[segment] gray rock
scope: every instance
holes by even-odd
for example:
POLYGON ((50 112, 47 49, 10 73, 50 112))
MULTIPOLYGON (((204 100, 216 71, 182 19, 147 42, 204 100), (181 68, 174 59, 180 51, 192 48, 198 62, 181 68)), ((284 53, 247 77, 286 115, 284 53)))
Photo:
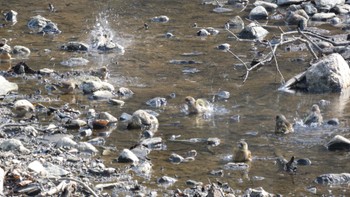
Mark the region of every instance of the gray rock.
POLYGON ((10 22, 13 24, 17 23, 17 17, 18 13, 16 11, 12 10, 8 11, 10 12, 5 13, 5 21, 10 22))
POLYGON ((1 83, 0 90, 0 95, 1 97, 4 96, 10 92, 17 91, 18 91, 18 85, 15 83, 10 82, 7 80, 2 76, 0 76, 0 85, 1 83))
POLYGON ((39 15, 32 17, 31 18, 27 24, 28 27, 32 30, 37 33, 41 33, 46 34, 44 33, 51 34, 60 34, 61 32, 58 28, 56 24, 45 18, 39 15))
POLYGON ((34 112, 35 110, 35 108, 33 104, 27 100, 23 99, 15 101, 15 102, 13 106, 13 111, 16 115, 18 117, 22 117, 26 116, 26 115, 34 112))
POLYGON ((317 13, 313 15, 311 19, 314 21, 327 21, 327 20, 332 18, 336 16, 335 13, 317 13))
POLYGON ((157 129, 159 124, 157 119, 156 116, 153 115, 144 110, 138 110, 133 113, 131 121, 128 126, 129 129, 139 129, 137 128, 145 129, 143 128, 150 129, 157 129))
POLYGON ((120 87, 117 92, 117 93, 119 96, 128 98, 132 96, 133 94, 134 96, 134 92, 128 88, 124 87, 120 87))
POLYGON ((318 12, 316 6, 315 8, 314 4, 308 3, 304 4, 302 4, 302 6, 304 10, 308 15, 312 15, 318 12))
POLYGON ((174 184, 177 180, 177 179, 167 176, 163 176, 157 179, 157 181, 158 184, 166 185, 170 185, 174 184))
POLYGON ((249 15, 249 19, 254 20, 259 20, 264 19, 266 20, 268 16, 268 13, 266 9, 262 6, 258 6, 254 8, 250 11, 249 15))
POLYGON ((13 47, 12 53, 16 55, 23 56, 21 57, 26 57, 30 55, 31 52, 30 49, 24 46, 17 45, 13 47))
POLYGON ((77 143, 69 137, 65 136, 67 137, 63 137, 61 138, 57 141, 55 146, 56 148, 65 147, 73 148, 76 147, 77 143))
POLYGON ((122 106, 126 103, 124 101, 117 99, 115 99, 111 98, 111 100, 110 98, 108 102, 114 105, 122 106))
POLYGON ((109 99, 115 96, 112 94, 113 93, 107 90, 99 90, 94 92, 93 91, 92 98, 97 100, 100 99, 109 99))
POLYGON ((260 26, 254 23, 251 23, 243 29, 239 34, 239 37, 243 39, 255 39, 260 40, 264 38, 269 32, 267 30, 260 26))
POLYGON ((305 11, 301 9, 294 11, 288 11, 286 15, 286 20, 289 25, 299 25, 299 24, 301 21, 305 23, 306 25, 309 18, 309 17, 305 11))
POLYGON ((207 36, 212 35, 205 29, 199 29, 201 30, 197 31, 197 35, 200 36, 207 36))
POLYGON ((93 145, 87 142, 79 142, 76 147, 80 152, 86 152, 91 154, 95 154, 99 152, 93 145))
POLYGON ((224 43, 219 45, 218 44, 217 49, 221 50, 226 51, 230 49, 230 44, 226 43, 224 43))
POLYGON ((342 150, 350 150, 350 140, 340 135, 335 135, 326 145, 327 149, 331 151, 342 150))
POLYGON ((235 170, 233 171, 240 170, 245 170, 249 168, 249 165, 245 163, 235 163, 231 162, 229 163, 228 163, 224 165, 224 169, 229 170, 235 170))
POLYGON ((169 17, 162 15, 163 16, 158 16, 151 18, 151 21, 154 22, 160 22, 165 23, 169 21, 169 17))
POLYGON ((30 150, 24 147, 21 141, 16 139, 6 139, 0 142, 0 149, 3 151, 18 151, 24 154, 29 154, 30 152, 30 150))
POLYGON ((244 27, 244 22, 241 17, 237 15, 238 16, 236 16, 232 18, 228 21, 229 25, 229 28, 242 30, 244 27))
POLYGON ((349 13, 350 11, 350 6, 349 4, 346 4, 342 5, 336 5, 333 9, 336 14, 339 14, 344 15, 349 13))
POLYGON ((117 162, 125 163, 130 163, 128 162, 137 163, 139 162, 139 159, 133 152, 128 149, 123 149, 119 156, 117 160, 119 161, 117 162))
POLYGON ((207 140, 207 144, 213 146, 218 146, 220 144, 221 140, 218 138, 214 138, 216 137, 212 138, 208 138, 207 140))
POLYGON ((127 113, 123 112, 119 118, 121 121, 131 121, 132 117, 133 116, 127 113))
POLYGON ((150 159, 148 157, 148 156, 151 152, 151 149, 142 145, 138 144, 140 145, 136 145, 138 146, 132 148, 131 152, 136 155, 137 158, 142 161, 150 159))
POLYGON ((321 10, 329 10, 336 6, 337 5, 341 5, 345 4, 345 0, 316 0, 314 1, 317 8, 321 10))
POLYGON ((350 182, 350 173, 345 173, 335 174, 329 173, 331 174, 323 174, 319 176, 315 179, 315 182, 319 184, 332 185, 336 185, 349 184, 350 182))
POLYGON ((333 53, 319 60, 319 61, 308 68, 305 74, 307 90, 314 93, 331 92, 340 92, 344 89, 350 86, 350 70, 349 66, 342 56, 337 53, 333 53))
POLYGON ((169 158, 170 162, 176 164, 182 163, 185 159, 181 156, 175 153, 172 153, 169 158))
POLYGON ((284 5, 297 4, 305 1, 307 0, 277 0, 277 5, 282 6, 280 5, 284 5))
POLYGON ((115 123, 118 122, 118 119, 109 113, 107 112, 101 112, 99 115, 99 119, 102 119, 107 120, 111 123, 115 123))
POLYGON ((38 174, 47 174, 47 173, 44 167, 40 161, 36 160, 28 164, 28 169, 38 174))
POLYGON ((81 84, 82 89, 85 94, 89 94, 94 92, 100 90, 114 91, 114 86, 112 84, 99 80, 101 79, 97 79, 95 80, 89 80, 83 81, 82 86, 81 84))
POLYGON ((253 5, 256 6, 263 6, 266 10, 270 10, 277 9, 278 7, 278 5, 274 3, 264 1, 260 1, 258 0, 254 2, 253 5))
POLYGON ((142 145, 151 149, 157 148, 161 146, 162 144, 162 138, 160 137, 152 137, 154 138, 149 138, 145 139, 140 142, 142 145))
POLYGON ((276 195, 267 192, 261 187, 257 187, 259 188, 251 189, 253 188, 248 188, 245 192, 243 196, 244 197, 272 197, 276 195))
POLYGON ((47 176, 52 177, 61 177, 66 176, 70 174, 70 172, 64 169, 59 166, 53 164, 49 162, 46 162, 44 165, 45 171, 47 172, 47 176))
POLYGON ((168 105, 167 104, 167 102, 166 98, 162 97, 156 97, 154 98, 153 98, 147 101, 146 104, 152 107, 156 107, 158 108, 164 106, 168 105))
POLYGON ((68 43, 61 46, 62 51, 63 50, 72 51, 87 51, 89 50, 89 46, 86 44, 82 42, 68 42, 68 43))
POLYGON ((219 99, 226 99, 230 98, 230 92, 226 91, 221 91, 219 92, 215 95, 219 97, 219 99))

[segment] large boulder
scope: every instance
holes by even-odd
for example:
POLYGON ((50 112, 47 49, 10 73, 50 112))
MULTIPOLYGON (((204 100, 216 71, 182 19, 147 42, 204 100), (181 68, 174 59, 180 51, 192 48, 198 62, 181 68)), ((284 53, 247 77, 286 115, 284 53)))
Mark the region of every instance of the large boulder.
POLYGON ((319 61, 308 68, 305 74, 306 86, 308 91, 313 93, 336 92, 340 92, 349 86, 350 86, 350 70, 349 66, 342 56, 338 53, 334 53, 320 59, 319 61))
POLYGON ((0 76, 0 84, 2 84, 0 88, 0 97, 4 96, 8 93, 14 91, 18 91, 18 85, 15 83, 10 82, 7 80, 2 76, 0 76))

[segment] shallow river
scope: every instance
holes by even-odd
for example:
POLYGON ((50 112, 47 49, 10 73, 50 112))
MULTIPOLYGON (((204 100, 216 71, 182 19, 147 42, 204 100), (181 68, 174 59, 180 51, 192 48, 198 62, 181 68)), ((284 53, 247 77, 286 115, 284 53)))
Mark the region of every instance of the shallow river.
MULTIPOLYGON (((93 101, 81 93, 73 95, 63 95, 56 101, 43 104, 57 106, 67 103, 74 107, 86 105, 99 111, 107 111, 118 117, 124 112, 131 114, 138 109, 152 109, 160 113, 159 120, 160 126, 156 136, 162 137, 166 146, 166 150, 154 151, 149 156, 153 164, 153 173, 149 180, 140 177, 140 181, 153 188, 157 188, 156 179, 164 174, 179 179, 172 188, 186 188, 185 180, 191 179, 205 183, 217 181, 228 182, 234 189, 244 191, 248 188, 262 187, 269 192, 290 196, 313 195, 306 189, 316 187, 318 194, 350 194, 349 187, 330 187, 317 185, 313 180, 319 175, 326 173, 341 173, 350 171, 349 152, 329 152, 323 145, 337 133, 349 137, 348 133, 349 103, 348 94, 307 94, 303 93, 291 94, 277 91, 281 80, 274 63, 267 64, 258 70, 251 72, 246 83, 242 84, 245 68, 230 54, 216 49, 217 44, 231 43, 232 51, 248 63, 257 55, 252 42, 237 42, 224 28, 225 22, 236 15, 246 18, 253 5, 248 6, 243 12, 239 12, 242 8, 233 8, 233 12, 223 13, 213 13, 214 5, 203 5, 201 0, 184 1, 180 0, 140 0, 116 1, 108 0, 99 1, 89 0, 61 1, 53 2, 57 12, 49 12, 47 1, 13 1, 0 1, 2 12, 12 9, 18 12, 18 24, 0 28, 1 37, 9 39, 9 45, 24 45, 32 50, 31 56, 23 61, 35 69, 47 67, 61 72, 75 70, 89 70, 107 65, 112 74, 107 81, 117 87, 129 87, 135 94, 132 98, 125 100, 126 104, 122 107, 113 106, 104 101, 93 101), (304 118, 312 105, 323 99, 330 101, 330 105, 321 108, 324 119, 339 118, 342 124, 338 127, 306 128, 297 128, 295 133, 285 136, 274 135, 275 115, 282 113, 292 122, 304 118), (126 48, 124 54, 106 54, 94 52, 87 54, 73 53, 59 50, 60 46, 69 41, 82 41, 88 43, 92 33, 100 27, 106 28, 113 33, 113 39, 126 48), (224 170, 224 177, 218 177, 208 174, 212 170, 223 169, 224 164, 231 162, 232 150, 240 139, 245 139, 253 155, 251 166, 248 172, 224 170), (197 98, 205 98, 213 102, 214 110, 212 117, 206 121, 194 116, 185 115, 181 110, 184 100, 189 94, 197 98), (29 18, 39 14, 55 22, 62 33, 57 36, 32 34, 26 26, 29 18), (299 167, 295 176, 279 171, 275 161, 276 156, 283 156, 288 159, 293 155, 297 158, 310 158, 312 165, 299 167), (176 142, 168 140, 172 135, 179 135, 179 139, 218 137, 222 143, 215 147, 209 147, 204 143, 176 142), (192 149, 197 150, 198 155, 194 161, 178 164, 172 164, 167 160, 172 152, 182 155, 192 149), (71 57, 84 57, 90 61, 88 65, 73 68, 63 66, 59 63, 71 57), (201 27, 214 27, 221 31, 218 35, 203 38, 196 35, 198 29, 191 27, 195 22, 201 27), (168 97, 168 105, 160 109, 150 108, 144 102, 156 96, 168 97), (222 90, 230 92, 230 98, 226 100, 213 99, 215 94, 222 90), (171 20, 166 23, 151 22, 150 18, 165 14, 171 20), (199 64, 171 64, 170 60, 194 60, 199 64), (203 53, 196 56, 184 56, 183 53, 199 52, 203 53), (164 37, 167 32, 174 34, 172 38, 164 37), (196 73, 185 73, 190 69, 197 69, 196 73), (174 92, 177 96, 172 99, 167 96, 174 92), (148 23, 149 29, 144 29, 144 23, 148 23), (231 120, 239 115, 239 121, 231 120)), ((140 132, 136 130, 128 130, 123 126, 118 126, 107 139, 107 145, 115 145, 118 151, 108 157, 103 157, 107 166, 118 167, 123 166, 112 162, 120 150, 133 146, 140 139, 140 132)), ((282 75, 287 79, 307 68, 310 57, 308 52, 288 53, 282 49, 278 51, 277 58, 282 75), (298 57, 305 58, 300 62, 292 61, 298 57)), ((32 94, 39 88, 45 96, 56 98, 59 94, 49 94, 42 85, 35 80, 9 79, 19 84, 19 94, 32 94)), ((273 21, 268 25, 285 25, 280 21, 273 21)), ((270 50, 261 47, 257 49, 265 54, 270 50)), ((280 32, 272 28, 269 30, 278 36, 280 32)), ((2 64, 0 69, 7 69, 9 65, 2 64)), ((12 65, 23 60, 14 59, 12 65)), ((282 26, 283 30, 288 31, 290 27, 282 26)), ((249 20, 244 20, 247 25, 249 20)))

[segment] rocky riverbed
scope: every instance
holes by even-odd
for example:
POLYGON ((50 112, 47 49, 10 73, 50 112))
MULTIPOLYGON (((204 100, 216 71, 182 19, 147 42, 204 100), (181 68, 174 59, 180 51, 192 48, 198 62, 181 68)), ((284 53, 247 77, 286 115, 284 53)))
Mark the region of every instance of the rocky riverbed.
POLYGON ((348 165, 350 144, 348 131, 350 70, 348 66, 348 24, 349 4, 344 1, 291 1, 287 0, 269 1, 168 1, 108 1, 104 2, 79 0, 72 2, 52 2, 48 4, 37 1, 29 3, 18 1, 0 3, 4 17, 1 21, 0 64, 1 99, 0 118, 0 191, 2 196, 209 196, 346 195, 350 178, 348 165))

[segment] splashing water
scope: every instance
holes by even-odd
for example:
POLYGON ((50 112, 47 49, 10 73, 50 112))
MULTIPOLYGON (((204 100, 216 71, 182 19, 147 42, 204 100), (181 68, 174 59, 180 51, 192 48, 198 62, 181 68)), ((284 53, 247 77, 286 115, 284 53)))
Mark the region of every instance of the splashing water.
POLYGON ((116 33, 111 27, 109 23, 108 16, 105 11, 99 14, 99 15, 96 19, 96 23, 93 30, 92 30, 90 34, 91 38, 91 46, 93 50, 105 51, 112 52, 117 52, 123 55, 125 51, 123 46, 122 46, 115 41, 115 37, 116 33))

